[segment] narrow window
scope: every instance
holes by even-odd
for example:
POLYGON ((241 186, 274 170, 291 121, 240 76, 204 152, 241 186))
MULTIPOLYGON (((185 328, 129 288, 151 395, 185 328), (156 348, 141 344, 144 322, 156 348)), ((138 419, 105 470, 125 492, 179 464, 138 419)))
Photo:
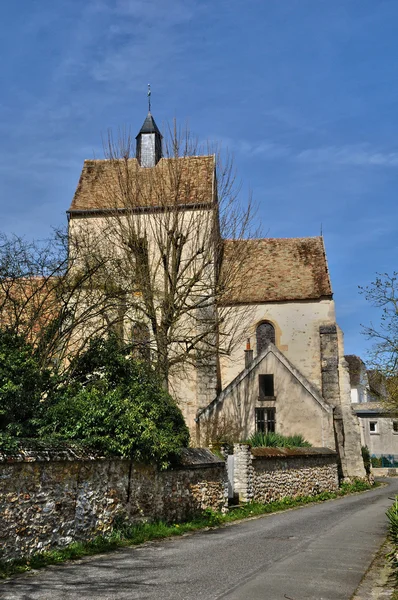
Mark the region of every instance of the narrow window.
POLYGON ((257 355, 261 353, 268 345, 270 343, 275 344, 275 331, 274 327, 271 323, 267 322, 263 322, 258 325, 256 331, 257 351, 257 355))
POLYGON ((274 376, 271 374, 267 374, 263 375, 259 375, 259 399, 262 400, 270 397, 274 397, 274 376))
POLYGON ((394 433, 398 433, 398 421, 393 421, 393 431, 394 433))
POLYGON ((270 432, 275 432, 275 408, 268 408, 267 411, 267 431, 270 432))
POLYGON ((256 432, 266 433, 271 432, 275 432, 275 421, 276 423, 275 414, 275 408, 255 408, 255 416, 256 432))
POLYGON ((378 422, 376 421, 369 421, 369 429, 370 433, 378 433, 378 422))
POLYGON ((256 432, 266 433, 266 409, 262 408, 256 408, 255 410, 256 428, 256 432))

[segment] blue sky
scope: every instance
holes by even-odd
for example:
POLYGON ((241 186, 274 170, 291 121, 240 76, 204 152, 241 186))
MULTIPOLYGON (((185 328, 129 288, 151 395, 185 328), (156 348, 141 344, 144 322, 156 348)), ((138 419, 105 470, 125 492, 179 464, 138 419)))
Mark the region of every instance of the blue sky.
POLYGON ((394 0, 167 0, 21 0, 3 5, 1 22, 0 171, 1 230, 31 237, 45 237, 52 227, 63 223, 85 158, 101 155, 101 136, 107 129, 130 124, 134 132, 139 129, 146 114, 146 85, 152 82, 152 111, 159 125, 176 117, 202 139, 218 141, 233 152, 244 193, 251 188, 267 237, 314 236, 323 228, 339 323, 345 332, 346 352, 364 355, 369 344, 360 333, 360 325, 378 317, 358 293, 358 286, 370 283, 377 273, 397 270, 398 228, 398 162, 397 113, 398 3, 394 0))

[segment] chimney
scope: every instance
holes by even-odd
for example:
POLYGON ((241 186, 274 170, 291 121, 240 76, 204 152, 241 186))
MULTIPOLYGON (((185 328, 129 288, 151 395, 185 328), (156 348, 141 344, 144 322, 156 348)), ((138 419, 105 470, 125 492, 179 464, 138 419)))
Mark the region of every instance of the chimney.
POLYGON ((245 368, 247 369, 250 365, 253 360, 253 350, 251 349, 250 338, 248 338, 246 343, 245 356, 245 368))

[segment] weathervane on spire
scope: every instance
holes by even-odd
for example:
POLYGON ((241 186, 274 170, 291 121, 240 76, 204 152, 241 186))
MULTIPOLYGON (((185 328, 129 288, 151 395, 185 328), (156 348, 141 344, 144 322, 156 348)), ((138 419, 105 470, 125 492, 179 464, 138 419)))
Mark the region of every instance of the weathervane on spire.
POLYGON ((151 88, 149 82, 148 85, 148 89, 147 93, 148 101, 148 109, 150 113, 151 111, 151 88))

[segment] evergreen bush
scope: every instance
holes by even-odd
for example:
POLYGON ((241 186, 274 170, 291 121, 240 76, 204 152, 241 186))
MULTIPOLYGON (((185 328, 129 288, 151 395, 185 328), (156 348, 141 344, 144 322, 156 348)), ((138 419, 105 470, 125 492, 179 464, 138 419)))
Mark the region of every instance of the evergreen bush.
POLYGON ((41 403, 50 385, 50 373, 46 369, 42 369, 33 347, 25 339, 9 329, 0 329, 0 436, 3 441, 12 437, 28 437, 37 435, 37 419, 41 411, 41 403))
POLYGON ((35 349, 21 337, 8 330, 0 330, 0 450, 12 452, 18 448, 22 439, 46 440, 51 447, 57 441, 72 441, 89 447, 104 454, 133 458, 140 461, 152 461, 164 468, 179 457, 180 449, 189 444, 189 433, 180 410, 173 399, 164 388, 152 368, 145 362, 134 360, 130 348, 122 345, 115 336, 92 340, 86 352, 73 359, 63 379, 41 367, 35 353, 35 349))
POLYGON ((310 443, 304 439, 302 435, 298 434, 290 436, 284 436, 278 433, 272 432, 265 433, 263 432, 257 432, 249 437, 244 443, 250 444, 253 447, 284 447, 288 448, 299 447, 311 447, 310 443))
POLYGON ((42 413, 40 432, 41 436, 79 441, 107 455, 117 455, 143 461, 153 461, 164 468, 177 459, 181 448, 189 444, 189 433, 180 410, 173 399, 163 388, 155 373, 148 364, 133 359, 127 348, 122 346, 114 336, 106 340, 97 338, 91 342, 87 351, 71 364, 69 378, 47 399, 45 409, 42 413))

